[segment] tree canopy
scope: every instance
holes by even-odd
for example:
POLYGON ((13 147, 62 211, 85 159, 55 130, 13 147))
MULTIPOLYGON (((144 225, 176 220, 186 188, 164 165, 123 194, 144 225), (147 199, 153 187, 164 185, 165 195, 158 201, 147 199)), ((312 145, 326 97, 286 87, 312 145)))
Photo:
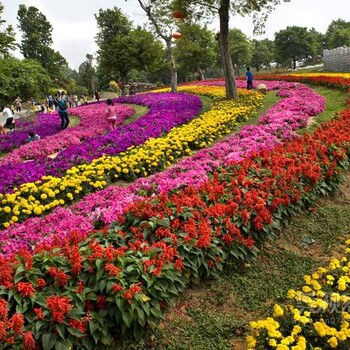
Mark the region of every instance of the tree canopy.
POLYGON ((2 26, 7 22, 1 18, 4 8, 3 4, 0 1, 0 57, 5 57, 9 55, 10 51, 15 49, 16 48, 16 44, 15 33, 13 27, 10 25, 3 29, 1 29, 1 25, 2 26))
POLYGON ((19 7, 17 18, 19 22, 18 28, 22 31, 22 38, 20 46, 20 50, 25 58, 36 60, 41 63, 43 67, 47 69, 51 77, 60 77, 59 70, 63 67, 68 65, 64 57, 57 51, 55 51, 50 47, 53 43, 52 36, 52 26, 44 14, 41 13, 36 7, 32 6, 27 7, 22 3, 19 7))
POLYGON ((350 46, 350 22, 340 19, 338 19, 331 22, 331 23, 328 27, 327 31, 325 35, 325 41, 326 47, 327 49, 331 49, 336 48, 341 46, 348 47, 350 46))

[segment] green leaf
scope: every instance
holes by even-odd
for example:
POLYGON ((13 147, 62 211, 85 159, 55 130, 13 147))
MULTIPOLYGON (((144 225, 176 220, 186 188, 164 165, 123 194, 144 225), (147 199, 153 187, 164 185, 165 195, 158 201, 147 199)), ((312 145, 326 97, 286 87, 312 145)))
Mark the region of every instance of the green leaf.
POLYGON ((43 350, 49 350, 53 348, 54 347, 57 340, 57 335, 54 333, 44 333, 42 337, 42 342, 43 350))

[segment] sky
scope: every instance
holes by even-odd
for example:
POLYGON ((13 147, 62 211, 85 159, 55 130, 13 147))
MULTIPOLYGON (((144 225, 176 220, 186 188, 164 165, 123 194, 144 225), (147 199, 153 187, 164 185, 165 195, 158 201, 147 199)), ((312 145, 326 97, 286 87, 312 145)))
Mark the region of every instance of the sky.
MULTIPOLYGON (((52 37, 54 42, 52 48, 60 52, 67 60, 71 68, 77 69, 84 60, 87 53, 92 54, 96 53, 97 47, 94 39, 97 33, 97 26, 94 14, 98 13, 100 8, 105 9, 115 6, 121 9, 135 25, 142 25, 148 21, 139 5, 137 0, 62 0, 58 1, 46 0, 0 0, 4 6, 3 18, 7 24, 12 24, 16 30, 18 42, 20 41, 20 35, 17 25, 17 13, 19 4, 37 7, 47 18, 53 27, 52 37)), ((319 0, 290 0, 290 2, 278 5, 275 10, 268 18, 264 35, 254 36, 252 21, 249 17, 243 18, 235 16, 230 18, 230 27, 240 28, 249 38, 263 39, 268 38, 273 40, 275 33, 289 26, 313 27, 321 33, 325 33, 331 21, 340 18, 350 22, 350 5, 349 0, 335 0, 331 1, 319 0)), ((210 26, 211 29, 218 31, 218 21, 214 21, 210 26)), ((21 57, 20 53, 16 51, 15 56, 21 57)))

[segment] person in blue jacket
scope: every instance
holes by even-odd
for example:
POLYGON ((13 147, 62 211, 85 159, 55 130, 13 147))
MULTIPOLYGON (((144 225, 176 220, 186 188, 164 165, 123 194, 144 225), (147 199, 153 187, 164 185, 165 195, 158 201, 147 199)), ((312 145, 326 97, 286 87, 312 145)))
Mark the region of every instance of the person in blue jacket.
POLYGON ((57 98, 56 100, 58 112, 60 116, 61 120, 61 130, 66 129, 68 126, 70 121, 69 119, 69 115, 67 109, 68 108, 66 102, 64 98, 64 94, 62 91, 57 98))
POLYGON ((247 85, 247 89, 253 89, 253 76, 252 72, 251 72, 249 67, 247 67, 246 76, 247 85))

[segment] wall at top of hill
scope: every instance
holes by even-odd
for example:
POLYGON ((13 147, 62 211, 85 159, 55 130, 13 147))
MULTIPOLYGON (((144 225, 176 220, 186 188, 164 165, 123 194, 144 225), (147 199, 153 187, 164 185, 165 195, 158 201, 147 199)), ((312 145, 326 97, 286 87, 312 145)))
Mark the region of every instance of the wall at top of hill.
POLYGON ((350 72, 350 47, 340 47, 330 50, 323 50, 324 66, 324 71, 348 72, 350 72))

